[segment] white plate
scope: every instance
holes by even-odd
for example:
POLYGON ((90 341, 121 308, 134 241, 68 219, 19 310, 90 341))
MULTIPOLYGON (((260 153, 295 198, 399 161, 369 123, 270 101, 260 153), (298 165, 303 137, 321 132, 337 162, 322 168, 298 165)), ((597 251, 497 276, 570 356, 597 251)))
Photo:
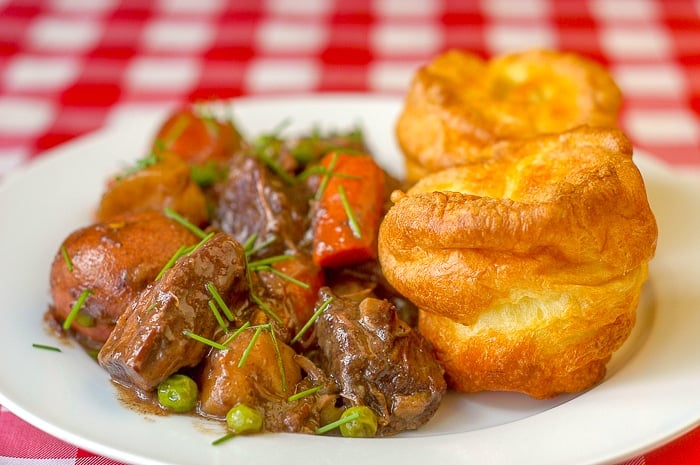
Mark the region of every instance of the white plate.
MULTIPOLYGON (((653 448, 700 423, 700 336, 700 249, 698 245, 700 190, 698 178, 685 177, 640 154, 637 159, 646 179, 650 199, 658 220, 660 232, 657 255, 651 265, 651 276, 639 308, 639 321, 632 336, 614 358, 605 382, 579 396, 565 396, 549 401, 537 401, 515 394, 448 395, 434 419, 421 430, 386 439, 350 439, 289 434, 268 434, 237 438, 215 447, 210 442, 224 433, 220 425, 186 416, 154 417, 125 408, 118 399, 107 375, 74 343, 60 353, 34 349, 32 343, 57 344, 42 327, 42 315, 48 303, 48 266, 65 235, 88 222, 107 176, 145 154, 146 148, 165 113, 141 115, 53 151, 5 179, 0 189, 0 402, 22 418, 49 433, 85 449, 129 463, 194 465, 236 462, 250 464, 319 463, 356 465, 381 461, 408 464, 442 463, 489 464, 577 464, 612 463, 653 448)), ((326 128, 362 125, 376 156, 398 176, 403 172, 392 129, 401 104, 396 98, 355 95, 314 96, 239 100, 234 103, 234 118, 248 135, 271 129, 290 116, 292 131, 310 128, 319 123, 326 128)))

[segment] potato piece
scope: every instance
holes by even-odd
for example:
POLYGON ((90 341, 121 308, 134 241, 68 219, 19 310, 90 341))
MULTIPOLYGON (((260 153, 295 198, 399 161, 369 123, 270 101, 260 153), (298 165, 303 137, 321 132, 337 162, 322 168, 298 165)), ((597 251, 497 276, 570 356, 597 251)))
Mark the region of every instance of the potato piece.
POLYGON ((196 225, 206 224, 208 217, 206 198, 201 189, 191 178, 189 165, 174 153, 165 152, 155 152, 148 157, 140 161, 141 169, 133 170, 125 175, 114 178, 109 184, 101 199, 96 215, 97 221, 106 221, 121 214, 147 211, 161 211, 168 207, 176 211, 196 225))
POLYGON ((63 242, 53 261, 50 274, 51 295, 53 302, 50 313, 57 321, 62 322, 67 318, 74 303, 85 289, 91 291, 80 311, 81 316, 73 322, 72 329, 89 343, 98 346, 104 342, 114 327, 116 320, 138 295, 156 276, 180 246, 196 244, 198 238, 183 226, 159 212, 143 212, 116 218, 108 222, 102 222, 82 228, 70 234, 63 242))
POLYGON ((293 388, 301 379, 301 369, 294 359, 295 351, 277 339, 278 354, 271 333, 267 330, 260 331, 256 340, 241 367, 239 363, 257 330, 251 328, 243 331, 228 344, 229 350, 212 350, 205 361, 201 381, 201 410, 207 414, 219 417, 224 417, 230 408, 240 403, 253 407, 272 399, 285 399, 294 392, 293 388), (281 359, 283 370, 279 369, 281 359))

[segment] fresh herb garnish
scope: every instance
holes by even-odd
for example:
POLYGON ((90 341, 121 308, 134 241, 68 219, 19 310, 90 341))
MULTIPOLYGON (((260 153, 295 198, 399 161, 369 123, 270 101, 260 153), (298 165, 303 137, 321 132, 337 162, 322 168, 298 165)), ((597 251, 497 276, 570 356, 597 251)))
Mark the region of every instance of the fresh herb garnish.
POLYGON ((65 246, 63 246, 65 245, 61 246, 61 253, 66 264, 68 269, 68 271, 72 273, 74 268, 72 261, 69 255, 65 246))
POLYGON ((248 269, 255 272, 266 271, 272 272, 274 274, 305 289, 310 289, 309 285, 287 274, 272 267, 271 265, 279 262, 289 260, 295 257, 291 255, 282 254, 254 261, 248 263, 248 269))
POLYGON ((327 432, 339 427, 344 424, 356 420, 360 416, 358 412, 354 412, 350 414, 335 421, 318 428, 315 430, 315 434, 324 434, 327 432))
POLYGON ((87 298, 93 292, 89 289, 83 290, 78 298, 72 307, 62 326, 64 330, 68 330, 78 315, 85 302, 87 298))
POLYGON ((338 161, 338 152, 333 152, 331 159, 327 168, 322 178, 317 191, 316 192, 314 198, 317 202, 320 200, 333 172, 338 161))
POLYGON ((350 205, 348 200, 344 189, 342 185, 338 185, 338 193, 340 197, 343 207, 348 218, 349 227, 352 231, 354 237, 361 238, 361 230, 359 224, 355 215, 350 205))
POLYGON ((297 180, 295 177, 290 174, 281 166, 274 159, 264 152, 258 152, 257 155, 263 163, 267 166, 280 177, 284 181, 289 184, 295 184, 297 180))
POLYGON ((222 345, 227 346, 232 341, 241 333, 245 330, 251 325, 250 321, 246 321, 243 325, 232 333, 222 344, 222 345))
POLYGON ((221 350, 228 350, 228 347, 215 341, 213 341, 205 337, 199 335, 190 331, 185 330, 181 333, 185 336, 212 347, 221 350))
POLYGON ((214 230, 208 234, 196 244, 191 246, 180 246, 163 267, 158 274, 154 280, 157 281, 162 278, 162 277, 166 271, 173 267, 177 260, 183 256, 191 254, 197 250, 212 237, 215 235, 214 230))
POLYGON ((208 187, 219 181, 221 181, 225 179, 227 175, 227 168, 220 166, 213 162, 209 162, 201 165, 192 165, 190 169, 190 177, 195 183, 201 187, 208 187))
POLYGON ((158 306, 158 302, 155 302, 150 305, 149 306, 145 311, 147 313, 152 311, 158 306))
POLYGON ((224 301, 222 297, 212 282, 208 282, 205 286, 207 290, 211 295, 216 303, 223 312, 229 321, 233 321, 234 317, 228 306, 224 301))
POLYGON ((156 141, 156 145, 154 149, 150 154, 145 157, 138 159, 132 166, 127 168, 119 175, 115 176, 115 180, 119 181, 134 174, 158 163, 161 159, 159 153, 160 153, 158 141, 156 141))
POLYGON ((237 435, 234 433, 228 433, 223 436, 211 442, 212 445, 216 446, 231 439, 237 435))
POLYGON ((189 247, 183 245, 178 248, 168 261, 159 272, 155 278, 155 282, 156 281, 160 280, 166 271, 170 269, 180 257, 187 254, 189 247))
POLYGON ((177 140, 184 132, 190 123, 190 118, 184 113, 180 113, 175 120, 163 139, 163 143, 166 148, 170 148, 173 142, 177 140))
POLYGON ((272 267, 268 267, 266 270, 284 279, 305 289, 309 289, 310 285, 291 276, 272 267))
POLYGON ((282 392, 286 392, 287 390, 286 373, 284 368, 284 364, 282 358, 278 342, 274 331, 271 325, 268 327, 272 341, 276 354, 278 365, 280 372, 282 388, 282 392))
POLYGON ((53 346, 36 343, 32 343, 32 347, 40 349, 58 352, 61 352, 61 349, 57 347, 53 346))
POLYGON ((330 304, 333 300, 335 299, 331 296, 322 303, 319 307, 294 337, 291 341, 292 344, 298 341, 303 335, 314 323, 318 319, 321 314, 330 304))
POLYGON ((226 332, 228 330, 228 326, 223 319, 220 313, 214 300, 210 300, 209 299, 208 304, 216 320, 222 330, 226 332))
POLYGON ((296 183, 296 178, 284 169, 274 158, 275 154, 280 151, 284 143, 280 136, 285 127, 289 125, 290 120, 284 120, 270 133, 261 135, 253 141, 253 149, 256 156, 283 180, 287 183, 292 185, 296 183))
POLYGON ((250 295, 253 301, 259 306, 262 311, 279 323, 282 324, 282 320, 267 304, 261 300, 261 298, 251 291, 250 295))
POLYGON ((311 395, 317 392, 323 388, 322 384, 315 386, 292 395, 288 397, 287 401, 290 402, 296 401, 311 395))
POLYGON ((264 328, 263 325, 256 327, 255 331, 243 353, 241 357, 237 366, 238 368, 242 368, 258 338, 264 328))
POLYGON ((192 223, 184 217, 172 209, 168 207, 164 208, 164 212, 167 217, 176 221, 196 235, 201 239, 203 239, 208 235, 202 229, 192 223))
POLYGON ((261 250, 273 243, 278 239, 273 236, 260 244, 256 246, 255 245, 257 238, 257 234, 254 233, 247 239, 244 245, 245 254, 247 259, 254 255, 261 250))

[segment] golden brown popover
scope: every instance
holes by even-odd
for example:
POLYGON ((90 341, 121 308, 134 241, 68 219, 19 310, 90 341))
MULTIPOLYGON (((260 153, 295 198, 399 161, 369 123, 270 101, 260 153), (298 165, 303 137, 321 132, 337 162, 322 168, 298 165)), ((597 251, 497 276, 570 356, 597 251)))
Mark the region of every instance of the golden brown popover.
POLYGON ((558 133, 583 125, 606 127, 616 127, 621 103, 621 92, 606 69, 592 60, 574 53, 549 50, 530 50, 502 55, 487 61, 476 55, 458 50, 448 50, 417 70, 410 85, 396 128, 398 142, 406 158, 407 181, 414 182, 429 173, 448 167, 483 161, 483 148, 500 140, 526 138, 541 134, 558 133))
POLYGON ((512 390, 540 397, 581 390, 601 379, 611 353, 623 343, 634 324, 636 306, 656 244, 657 226, 647 199, 643 179, 632 159, 632 145, 620 130, 582 127, 559 134, 497 143, 482 151, 483 164, 450 168, 425 177, 406 192, 394 191, 391 206, 379 231, 379 259, 388 282, 420 308, 419 330, 434 344, 452 387, 461 391, 512 390))

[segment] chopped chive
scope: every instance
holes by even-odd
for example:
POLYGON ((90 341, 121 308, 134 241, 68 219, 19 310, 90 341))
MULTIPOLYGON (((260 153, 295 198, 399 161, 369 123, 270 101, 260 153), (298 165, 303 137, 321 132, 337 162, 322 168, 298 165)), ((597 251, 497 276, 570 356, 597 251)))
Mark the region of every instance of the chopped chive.
POLYGON ((360 416, 358 412, 354 412, 333 422, 327 424, 323 426, 316 429, 315 434, 323 434, 351 421, 356 420, 360 416))
POLYGON ((210 186, 216 182, 225 179, 227 175, 227 171, 226 168, 220 167, 212 162, 206 162, 208 163, 197 165, 191 165, 190 170, 190 177, 195 183, 201 187, 206 187, 210 186))
POLYGON ((72 307, 66 319, 63 324, 63 329, 68 330, 73 322, 77 316, 80 310, 84 304, 87 298, 92 292, 90 289, 84 289, 72 307))
POLYGON ((254 270, 259 267, 264 267, 271 264, 291 259, 294 257, 291 255, 278 255, 270 257, 250 262, 248 262, 248 267, 254 270))
POLYGON ((289 184, 296 184, 296 178, 290 174, 274 160, 262 151, 258 153, 258 157, 262 160, 264 164, 268 166, 274 172, 284 181, 289 184))
POLYGON ((222 344, 222 345, 227 346, 232 341, 241 333, 249 327, 250 327, 250 321, 246 321, 243 325, 232 333, 222 344))
POLYGON ((282 391, 285 392, 287 391, 286 373, 284 368, 284 364, 282 358, 278 342, 273 329, 271 325, 268 328, 276 354, 281 379, 282 387, 282 391))
POLYGON ((214 300, 210 300, 209 299, 208 304, 218 323, 222 330, 226 331, 228 330, 228 326, 227 325, 224 321, 220 313, 214 300))
POLYGON ((69 272, 73 272, 74 267, 71 259, 69 255, 65 246, 61 246, 61 253, 66 264, 69 272))
POLYGON ((342 185, 338 185, 338 192, 340 196, 343 207, 348 218, 349 226, 352 231, 354 237, 361 238, 361 230, 356 217, 350 205, 348 200, 344 189, 342 185))
POLYGON ((207 108, 206 110, 207 114, 200 115, 201 120, 206 127, 210 134, 211 134, 215 137, 218 137, 220 132, 219 126, 219 122, 216 116, 207 108))
POLYGON ((287 274, 273 268, 269 267, 268 266, 267 270, 279 276, 284 279, 293 283, 305 289, 309 289, 310 285, 295 278, 287 274))
POLYGON ((206 288, 212 296, 216 303, 223 312, 229 321, 233 321, 234 317, 229 308, 225 302, 212 282, 208 282, 205 286, 206 288))
POLYGON ((334 297, 330 297, 324 301, 314 313, 300 330, 294 337, 291 341, 292 344, 298 341, 303 335, 313 324, 317 320, 320 315, 330 304, 333 301, 334 297))
POLYGON ((193 253, 212 237, 216 234, 213 230, 203 238, 196 244, 192 246, 184 246, 179 247, 160 271, 155 279, 156 281, 162 278, 163 274, 172 267, 179 258, 186 255, 193 253))
POLYGON ((180 257, 186 254, 188 247, 183 245, 179 247, 176 251, 166 263, 156 276, 155 281, 160 280, 166 271, 171 268, 180 257))
POLYGON ((304 398, 313 394, 317 392, 323 388, 323 386, 322 385, 318 385, 302 391, 298 393, 292 395, 288 397, 287 402, 291 402, 304 398))
POLYGON ((53 346, 36 343, 32 343, 32 347, 36 348, 41 349, 58 352, 61 352, 61 349, 57 347, 53 346))
POLYGON ((265 303, 255 294, 251 292, 251 297, 256 304, 267 314, 280 324, 283 323, 280 317, 265 303))
POLYGON ((327 173, 327 169, 322 166, 318 165, 314 165, 306 169, 297 175, 297 180, 302 181, 313 175, 318 174, 323 174, 327 173))
POLYGON ((215 446, 227 441, 236 436, 236 434, 234 433, 229 433, 213 441, 212 442, 211 444, 215 446))
MULTIPOLYGON (((246 252, 246 257, 252 256, 259 251, 276 241, 277 238, 273 236, 259 245, 254 247, 250 249, 246 252)), ((257 240, 257 235, 256 238, 257 240)))
POLYGON ((147 313, 152 311, 153 310, 158 306, 158 302, 155 302, 148 306, 145 312, 147 313))
POLYGON ((258 236, 257 233, 253 233, 248 238, 243 245, 244 251, 245 251, 247 255, 253 248, 258 236))
POLYGON ((213 231, 204 236, 200 241, 189 249, 186 253, 189 254, 193 253, 197 250, 216 234, 216 233, 217 232, 213 231))
POLYGON ((328 183, 338 161, 338 152, 334 152, 330 162, 326 172, 325 172, 314 198, 317 201, 319 201, 328 183))
POLYGON ((242 367, 249 355, 254 345, 263 329, 264 327, 260 326, 256 328, 255 332, 251 338, 248 345, 244 351, 238 364, 238 368, 242 367))
POLYGON ((184 133, 184 130, 188 127, 190 123, 189 119, 187 115, 180 113, 177 117, 170 129, 163 140, 164 145, 166 148, 170 148, 171 144, 184 133))
POLYGON ((167 206, 164 210, 165 215, 170 218, 176 221, 196 235, 201 239, 203 239, 208 235, 202 229, 195 225, 178 213, 167 206))
POLYGON ((288 127, 290 126, 292 121, 291 118, 285 118, 285 119, 281 121, 273 128, 272 133, 271 133, 273 137, 278 138, 279 138, 280 134, 288 127))
POLYGON ((186 330, 181 333, 190 338, 207 345, 220 350, 228 350, 228 347, 224 346, 224 345, 214 341, 186 330))
POLYGON ((154 146, 154 150, 147 156, 137 160, 134 165, 125 169, 122 173, 115 176, 115 180, 119 181, 126 177, 130 176, 136 173, 156 164, 160 161, 159 153, 163 151, 162 143, 160 140, 156 140, 154 146))
POLYGON ((361 181, 363 178, 361 177, 343 173, 339 173, 335 172, 336 173, 331 173, 331 176, 338 178, 344 179, 361 181))

